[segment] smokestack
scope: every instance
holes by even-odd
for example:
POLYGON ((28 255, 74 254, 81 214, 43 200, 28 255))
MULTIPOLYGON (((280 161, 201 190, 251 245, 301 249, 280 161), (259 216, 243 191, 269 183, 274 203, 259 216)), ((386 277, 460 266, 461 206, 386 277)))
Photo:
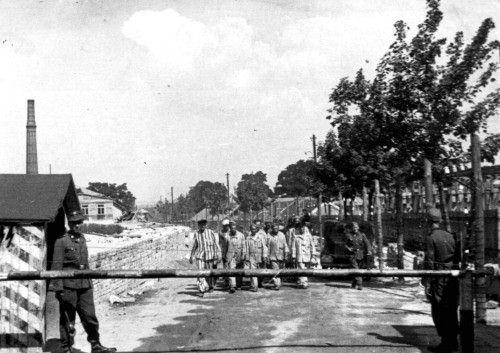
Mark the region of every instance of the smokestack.
POLYGON ((27 135, 26 162, 26 174, 38 174, 37 152, 36 133, 35 111, 34 108, 34 100, 27 100, 27 123, 26 127, 27 131, 27 135))

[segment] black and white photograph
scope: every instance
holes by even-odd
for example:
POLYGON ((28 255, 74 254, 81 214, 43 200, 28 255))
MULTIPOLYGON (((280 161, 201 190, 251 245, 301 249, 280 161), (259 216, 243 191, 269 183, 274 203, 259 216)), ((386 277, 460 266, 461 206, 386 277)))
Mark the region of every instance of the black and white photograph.
POLYGON ((499 353, 500 343, 500 0, 0 0, 0 349, 0 353, 171 353, 176 352, 335 353, 499 353))

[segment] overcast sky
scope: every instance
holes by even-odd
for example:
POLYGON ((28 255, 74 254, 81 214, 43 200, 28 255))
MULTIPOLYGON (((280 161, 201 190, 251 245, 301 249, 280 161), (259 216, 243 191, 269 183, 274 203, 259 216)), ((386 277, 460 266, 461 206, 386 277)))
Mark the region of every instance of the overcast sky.
MULTIPOLYGON (((77 185, 86 186, 89 181, 126 183, 141 203, 157 201, 161 195, 168 195, 172 185, 176 196, 200 180, 225 182, 225 172, 231 173, 231 189, 244 173, 261 170, 268 175, 269 184, 273 187, 280 171, 297 160, 311 157, 311 137, 314 133, 321 140, 330 127, 327 120, 328 94, 342 76, 351 76, 361 67, 370 73, 393 39, 393 22, 402 19, 414 29, 425 16, 425 0, 406 0, 356 1, 341 1, 0 1, 0 173, 25 173, 26 100, 35 99, 37 129, 39 173, 48 173, 50 163, 54 173, 72 173, 77 185)), ((444 20, 440 32, 451 39, 454 31, 463 30, 468 40, 484 18, 491 17, 500 26, 500 1, 465 1, 443 1, 444 20)), ((491 125, 491 131, 500 132, 500 123, 497 118, 491 125)), ((495 28, 492 38, 500 39, 499 30, 495 28)))

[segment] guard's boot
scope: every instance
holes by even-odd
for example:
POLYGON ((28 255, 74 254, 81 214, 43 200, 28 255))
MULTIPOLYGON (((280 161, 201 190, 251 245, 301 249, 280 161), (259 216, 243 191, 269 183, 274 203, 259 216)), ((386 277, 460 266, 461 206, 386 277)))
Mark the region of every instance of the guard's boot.
POLYGON ((117 351, 117 349, 113 347, 107 347, 103 346, 100 342, 95 342, 97 343, 93 343, 91 347, 91 353, 113 353, 117 351))

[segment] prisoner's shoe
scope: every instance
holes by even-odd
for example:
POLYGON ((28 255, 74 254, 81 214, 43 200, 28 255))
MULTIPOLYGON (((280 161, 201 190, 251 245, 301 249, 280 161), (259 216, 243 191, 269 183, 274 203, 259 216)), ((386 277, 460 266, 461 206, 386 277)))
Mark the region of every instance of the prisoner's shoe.
POLYGON ((363 289, 362 285, 357 285, 356 288, 358 290, 362 290, 363 289))
POLYGON ((250 291, 255 292, 259 291, 258 290, 258 288, 256 287, 252 287, 251 286, 250 291))
POLYGON ((276 286, 272 287, 273 290, 278 291, 280 290, 280 286, 276 286))
POLYGON ((91 353, 113 353, 117 351, 117 349, 113 347, 106 347, 99 343, 92 345, 91 349, 91 353))
POLYGON ((234 287, 230 287, 229 289, 229 293, 235 293, 236 289, 234 287))
POLYGON ((214 291, 214 287, 209 287, 208 292, 211 293, 214 291))

